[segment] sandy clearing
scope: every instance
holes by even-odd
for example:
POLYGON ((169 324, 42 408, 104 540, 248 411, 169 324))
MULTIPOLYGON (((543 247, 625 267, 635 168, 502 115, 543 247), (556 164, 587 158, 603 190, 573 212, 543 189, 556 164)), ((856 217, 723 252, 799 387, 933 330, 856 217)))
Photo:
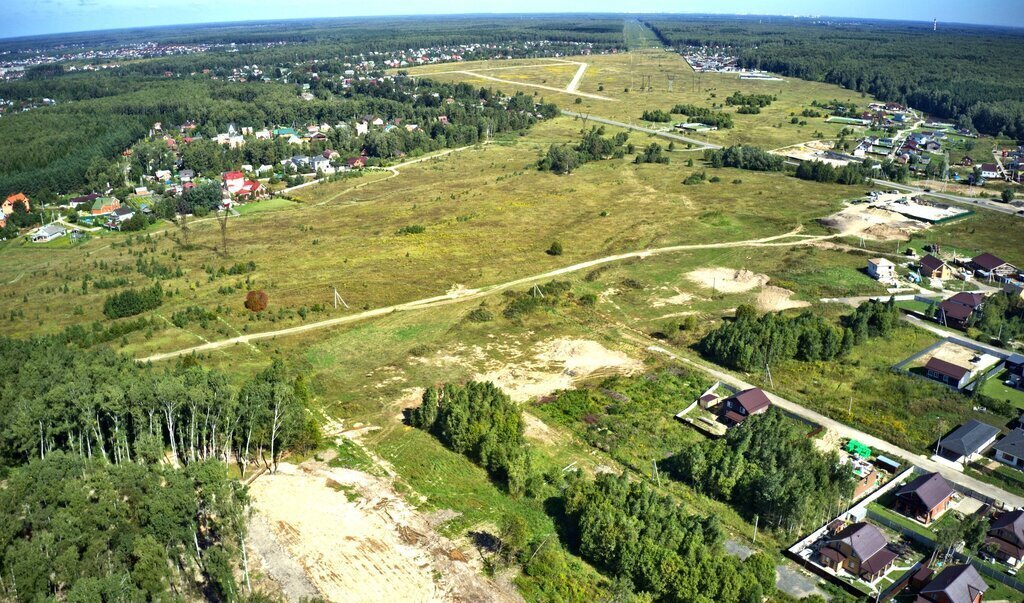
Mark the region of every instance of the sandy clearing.
POLYGON ((866 204, 853 204, 830 216, 821 220, 822 225, 839 232, 844 235, 853 235, 875 240, 909 240, 911 234, 927 229, 925 224, 889 210, 871 207, 866 204))
POLYGON ((491 381, 504 390, 513 400, 520 401, 532 400, 572 386, 579 380, 601 373, 618 373, 631 374, 642 369, 642 363, 621 352, 607 349, 598 342, 579 339, 560 338, 542 342, 534 346, 532 358, 516 363, 495 365, 473 377, 479 381, 491 381))
POLYGON ((769 276, 762 274, 757 274, 745 269, 738 270, 720 267, 713 267, 695 270, 687 274, 686 278, 706 288, 715 290, 720 293, 741 293, 765 286, 769 281, 769 276))
POLYGON ((253 555, 270 562, 262 566, 278 584, 303 582, 279 570, 290 559, 302 568, 309 582, 325 600, 353 602, 368 601, 519 601, 518 597, 501 590, 469 564, 452 558, 469 558, 449 540, 436 533, 425 516, 414 509, 396 493, 387 479, 343 468, 330 468, 314 460, 297 466, 282 462, 279 473, 263 475, 250 486, 255 522, 263 521, 273 537, 252 543, 253 555))
POLYGON ((775 312, 789 309, 806 307, 811 304, 805 301, 792 299, 794 292, 787 289, 771 285, 765 285, 759 293, 756 299, 756 306, 763 312, 775 312))

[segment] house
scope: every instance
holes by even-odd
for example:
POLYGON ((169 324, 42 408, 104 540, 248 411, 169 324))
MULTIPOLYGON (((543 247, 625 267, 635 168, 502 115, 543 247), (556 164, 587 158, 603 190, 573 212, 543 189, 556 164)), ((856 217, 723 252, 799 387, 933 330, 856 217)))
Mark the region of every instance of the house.
POLYGON ((275 168, 271 165, 266 164, 262 164, 255 169, 256 173, 261 175, 268 172, 272 173, 275 168))
POLYGON ((925 369, 927 377, 933 379, 950 386, 960 389, 967 385, 973 375, 973 371, 969 368, 963 367, 933 356, 925 365, 925 369))
POLYGON ((31 241, 35 243, 43 243, 51 241, 65 234, 66 230, 62 226, 55 224, 49 224, 37 229, 31 236, 31 241))
POLYGON ((1020 470, 1024 470, 1024 429, 1018 427, 1012 431, 993 446, 994 454, 995 459, 1020 470))
POLYGON ((950 565, 946 567, 934 578, 919 590, 918 600, 922 600, 933 603, 981 603, 988 586, 971 563, 962 565, 950 565))
POLYGON ((876 280, 884 282, 891 282, 896 280, 895 264, 884 258, 874 258, 868 260, 867 270, 869 275, 876 280))
POLYGON ((750 416, 767 411, 771 403, 766 394, 758 388, 752 388, 740 392, 724 400, 722 404, 721 419, 728 425, 733 426, 741 423, 750 416))
POLYGON ((867 581, 871 582, 882 576, 892 566, 898 555, 888 547, 888 543, 883 533, 875 526, 865 522, 858 522, 845 527, 824 543, 819 550, 821 564, 837 572, 842 569, 867 581))
POLYGON ((366 158, 363 156, 357 156, 359 157, 350 158, 346 160, 346 164, 349 169, 360 169, 365 167, 366 163, 366 158))
POLYGON ((241 188, 236 194, 240 197, 246 197, 250 199, 253 199, 258 196, 262 189, 261 183, 257 181, 246 180, 243 184, 241 188))
POLYGON ((936 317, 938 321, 948 326, 965 329, 971 316, 983 306, 985 299, 984 295, 976 293, 959 292, 939 304, 939 311, 936 317))
POLYGON ((245 183, 245 178, 243 173, 239 171, 232 171, 230 172, 226 172, 222 175, 223 187, 231 194, 236 194, 240 192, 245 183))
POLYGON ((974 163, 973 159, 969 156, 964 156, 960 162, 960 165, 966 167, 970 167, 974 165, 974 163))
POLYGON ((190 169, 185 169, 180 171, 178 175, 181 182, 191 182, 195 177, 195 172, 190 169))
POLYGON ((119 223, 123 223, 133 218, 136 212, 131 208, 123 206, 116 209, 112 212, 112 219, 119 223))
POLYGON ((70 208, 77 210, 81 210, 92 206, 93 202, 101 196, 96 193, 89 193, 91 194, 76 197, 69 199, 68 204, 70 208))
POLYGON ((356 123, 356 136, 367 134, 369 129, 369 125, 366 121, 356 123))
POLYGON ((1005 367, 1007 371, 1007 375, 1006 384, 1020 388, 1024 388, 1024 355, 1013 353, 1005 359, 1005 367))
POLYGON ((986 537, 986 544, 994 547, 994 556, 1001 561, 1008 562, 1015 567, 1024 559, 1024 509, 1001 513, 991 524, 986 537))
POLYGON ((941 457, 954 462, 964 463, 976 460, 990 447, 994 444, 1000 433, 1000 429, 977 420, 972 419, 959 427, 947 437, 940 440, 937 452, 941 457))
POLYGON ((16 193, 8 196, 4 201, 2 205, 2 212, 6 215, 11 215, 14 210, 14 205, 19 203, 23 205, 26 211, 30 211, 30 201, 27 196, 22 193, 16 193))
POLYGON ((920 268, 920 272, 923 277, 931 277, 945 280, 953 276, 952 268, 947 263, 932 255, 928 254, 921 258, 919 264, 920 268))
POLYGON ((303 155, 294 155, 290 160, 291 164, 295 166, 297 170, 309 166, 310 162, 310 157, 303 155))
POLYGON ((315 171, 327 172, 331 170, 330 160, 321 155, 311 157, 308 165, 315 171))
POLYGON ((336 150, 328 149, 323 152, 322 156, 330 160, 336 159, 340 157, 340 155, 336 150))
POLYGON ((945 479, 938 473, 929 473, 921 475, 899 489, 896 493, 896 510, 905 515, 921 522, 927 524, 942 514, 949 505, 954 493, 953 489, 945 479))
POLYGON ((91 215, 95 216, 109 214, 121 206, 120 201, 115 197, 99 197, 94 200, 90 210, 91 215))
POLYGON ((1016 267, 1006 262, 1000 258, 989 253, 983 253, 970 260, 970 265, 972 269, 985 275, 1006 276, 1013 276, 1017 271, 1016 267))
POLYGON ((981 172, 981 176, 986 179, 991 179, 999 177, 998 166, 993 163, 983 163, 980 168, 981 172))

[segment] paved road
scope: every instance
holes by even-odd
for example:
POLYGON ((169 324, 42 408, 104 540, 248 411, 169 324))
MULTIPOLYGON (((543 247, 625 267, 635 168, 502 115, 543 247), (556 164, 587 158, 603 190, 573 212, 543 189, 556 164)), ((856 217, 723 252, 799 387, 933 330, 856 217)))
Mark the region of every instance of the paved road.
MULTIPOLYGON (((616 102, 618 99, 608 97, 596 94, 581 92, 557 87, 498 78, 474 71, 467 70, 465 71, 455 71, 458 73, 474 77, 516 86, 523 86, 542 89, 554 92, 568 94, 603 101, 611 101, 616 102)), ((424 74, 425 77, 430 74, 424 74)), ((581 75, 578 71, 577 75, 581 75)))
POLYGON ((608 256, 575 264, 546 272, 476 289, 455 290, 446 294, 319 321, 278 330, 242 335, 170 352, 155 354, 139 360, 143 362, 158 361, 194 353, 203 352, 252 341, 290 335, 354 322, 402 311, 422 309, 478 299, 513 287, 536 282, 614 262, 691 250, 744 247, 780 247, 804 245, 839 235, 812 236, 798 235, 802 227, 798 227, 786 233, 759 239, 718 243, 680 245, 643 250, 608 256))
POLYGON ((723 148, 719 145, 716 145, 695 139, 668 132, 664 132, 640 126, 620 122, 597 116, 578 113, 566 110, 561 110, 563 115, 580 118, 585 118, 595 122, 647 133, 676 141, 680 141, 692 144, 698 147, 696 150, 706 149, 704 148, 717 149, 723 148))
POLYGON ((982 198, 969 197, 937 192, 924 192, 923 188, 879 179, 873 179, 873 182, 879 186, 888 187, 909 192, 919 193, 929 196, 944 200, 973 205, 999 212, 1020 217, 1024 217, 1024 215, 1019 214, 1020 209, 1012 206, 982 198))
MULTIPOLYGON (((766 391, 771 402, 785 411, 833 431, 843 438, 856 439, 876 451, 880 451, 891 457, 895 456, 911 462, 929 472, 939 472, 948 480, 1014 507, 1024 506, 1024 497, 1012 494, 1002 489, 966 475, 947 465, 936 462, 925 456, 916 454, 876 437, 839 422, 796 403, 766 391)), ((743 389, 757 387, 706 363, 679 356, 659 345, 651 345, 647 349, 664 355, 687 364, 727 384, 743 389)))

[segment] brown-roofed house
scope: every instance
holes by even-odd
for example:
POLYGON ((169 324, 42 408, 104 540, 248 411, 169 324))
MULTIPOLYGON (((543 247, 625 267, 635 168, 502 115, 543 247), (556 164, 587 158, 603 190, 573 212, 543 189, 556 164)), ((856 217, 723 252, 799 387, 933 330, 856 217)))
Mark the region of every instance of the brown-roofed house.
POLYGON ((920 272, 923 277, 930 277, 942 279, 946 279, 951 278, 953 274, 951 268, 947 263, 932 255, 929 254, 920 259, 920 272))
POLYGON ((992 274, 998 276, 1010 276, 1017 272, 1017 268, 995 255, 985 252, 971 259, 970 264, 974 270, 992 274))
POLYGON ((983 307, 986 297, 982 294, 977 293, 959 292, 939 304, 939 311, 936 316, 938 321, 948 326, 965 329, 971 316, 983 307))
POLYGON ((865 522, 858 522, 848 526, 837 533, 823 545, 819 552, 822 565, 837 571, 841 568, 868 581, 872 581, 883 575, 897 558, 897 554, 888 548, 886 538, 878 528, 865 522))
POLYGON ((939 358, 933 357, 925 364, 926 375, 930 378, 961 390, 971 379, 973 372, 970 368, 960 366, 939 358))
POLYGON ((943 513, 953 497, 954 490, 938 472, 921 475, 898 490, 896 494, 896 510, 925 524, 929 523, 943 513))
POLYGON ((1020 563, 1024 556, 1024 509, 1002 513, 993 521, 987 534, 986 544, 995 547, 994 556, 1004 563, 1013 558, 1015 565, 1020 563))
POLYGON ((766 394, 758 388, 752 388, 740 392, 722 402, 722 419, 728 425, 733 426, 741 423, 750 416, 767 411, 771 403, 766 394))
POLYGON ((933 603, 982 603, 984 592, 989 588, 972 564, 968 564, 947 566, 941 572, 919 591, 919 598, 933 603))

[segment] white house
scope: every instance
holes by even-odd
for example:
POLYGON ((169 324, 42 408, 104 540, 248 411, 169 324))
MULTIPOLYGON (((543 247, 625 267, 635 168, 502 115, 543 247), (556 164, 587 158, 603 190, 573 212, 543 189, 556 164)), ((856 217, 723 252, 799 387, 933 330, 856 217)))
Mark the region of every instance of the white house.
POLYGON ((65 234, 66 230, 62 227, 56 224, 50 224, 37 229, 31 236, 31 241, 37 243, 49 242, 65 234))
POLYGON ((896 280, 895 264, 884 258, 873 258, 868 260, 867 270, 869 275, 876 280, 883 282, 892 282, 896 280))
POLYGON ((980 168, 981 176, 986 179, 991 179, 998 178, 999 174, 998 170, 998 166, 994 163, 983 163, 980 168))
POLYGON ((1003 438, 993 446, 995 459, 1018 469, 1024 469, 1024 430, 1018 427, 1003 438))

